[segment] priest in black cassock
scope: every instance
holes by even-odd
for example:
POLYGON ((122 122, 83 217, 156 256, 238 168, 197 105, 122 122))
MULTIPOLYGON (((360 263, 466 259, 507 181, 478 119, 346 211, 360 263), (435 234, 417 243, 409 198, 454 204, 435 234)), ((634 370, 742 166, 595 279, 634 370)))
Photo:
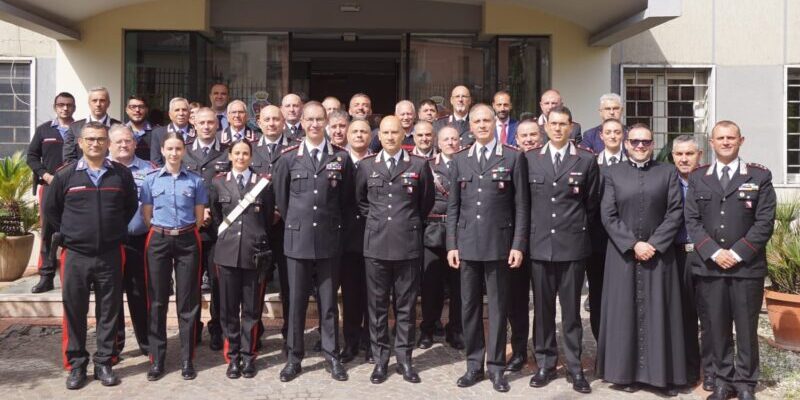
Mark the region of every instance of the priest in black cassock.
POLYGON ((678 387, 687 385, 680 293, 680 277, 677 271, 673 243, 676 234, 682 222, 682 196, 675 168, 672 164, 653 161, 653 133, 644 125, 636 125, 630 128, 625 144, 629 158, 628 162, 619 163, 604 170, 605 182, 601 206, 602 221, 609 237, 605 265, 597 362, 598 376, 613 384, 612 388, 632 392, 645 385, 657 388, 666 395, 676 396, 678 387))

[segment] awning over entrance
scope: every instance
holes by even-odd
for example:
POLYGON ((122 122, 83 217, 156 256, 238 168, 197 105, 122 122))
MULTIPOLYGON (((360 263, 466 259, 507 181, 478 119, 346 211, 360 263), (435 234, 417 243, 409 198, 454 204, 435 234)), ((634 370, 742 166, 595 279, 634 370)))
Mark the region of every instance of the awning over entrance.
MULTIPOLYGON (((487 4, 498 3, 512 4, 533 9, 552 15, 580 26, 588 32, 588 44, 592 46, 608 46, 681 15, 681 0, 531 0, 417 0, 408 2, 392 2, 403 4, 430 2, 449 4, 462 7, 473 6, 478 17, 487 4)), ((79 27, 82 21, 111 10, 151 2, 147 0, 71 0, 67 2, 47 0, 0 0, 0 19, 59 40, 81 40, 79 27)), ((372 12, 380 13, 383 5, 390 4, 381 0, 340 0, 338 6, 341 15, 324 15, 316 17, 333 23, 347 21, 347 14, 372 12)), ((251 11, 262 6, 274 15, 276 8, 264 1, 240 0, 232 3, 241 3, 242 7, 230 7, 235 12, 251 11)), ((306 9, 308 19, 315 19, 315 5, 319 0, 292 2, 288 7, 302 7, 306 9)), ((207 6, 212 10, 222 9, 222 0, 207 0, 207 6)), ((277 2, 273 5, 280 7, 288 2, 277 2)), ((335 2, 324 0, 328 6, 335 2)), ((161 3, 175 0, 158 0, 161 3)), ((353 30, 358 30, 359 26, 353 26, 353 30)))

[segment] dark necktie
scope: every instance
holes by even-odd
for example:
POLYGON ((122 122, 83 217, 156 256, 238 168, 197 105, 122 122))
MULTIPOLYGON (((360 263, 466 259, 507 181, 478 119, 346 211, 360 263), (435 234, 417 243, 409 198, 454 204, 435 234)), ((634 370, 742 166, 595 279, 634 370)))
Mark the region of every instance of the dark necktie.
POLYGON ((452 161, 446 161, 445 164, 448 169, 450 169, 452 161))
POLYGON ((314 149, 311 151, 312 163, 315 171, 318 165, 318 159, 319 149, 314 149))
POLYGON ((389 161, 389 172, 391 176, 394 172, 396 165, 396 160, 394 157, 390 157, 388 161, 389 161))
POLYGON ((234 141, 239 141, 243 138, 242 137, 241 133, 237 132, 234 136, 234 141))
POLYGON ((238 187, 240 192, 243 192, 245 187, 244 180, 244 175, 242 174, 238 174, 237 177, 238 187))
POLYGON ((730 168, 729 166, 724 166, 722 169, 722 173, 720 179, 720 183, 724 191, 727 187, 730 182, 730 178, 729 174, 730 168))
POLYGON ((487 149, 485 146, 481 148, 479 159, 479 165, 481 169, 484 169, 486 164, 486 157, 487 149))
POLYGON ((295 126, 291 126, 290 130, 291 132, 291 136, 294 137, 296 136, 297 132, 297 127, 295 126))
POLYGON ((268 146, 268 150, 270 154, 274 153, 277 144, 276 143, 272 143, 267 145, 268 146))
POLYGON ((204 156, 208 156, 210 147, 206 146, 202 148, 204 156))
POLYGON ((554 163, 554 172, 556 172, 557 173, 560 169, 562 160, 561 159, 561 153, 556 153, 554 163))
POLYGON ((609 164, 612 165, 616 164, 618 161, 616 156, 612 156, 609 160, 609 164))
POLYGON ((222 123, 223 117, 222 113, 217 115, 218 125, 218 130, 224 129, 223 128, 222 123))

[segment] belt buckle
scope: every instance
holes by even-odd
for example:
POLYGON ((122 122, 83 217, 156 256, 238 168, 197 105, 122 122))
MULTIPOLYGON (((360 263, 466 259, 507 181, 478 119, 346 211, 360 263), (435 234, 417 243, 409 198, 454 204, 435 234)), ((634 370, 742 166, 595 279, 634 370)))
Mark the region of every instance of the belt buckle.
POLYGON ((688 243, 684 245, 684 249, 686 253, 695 251, 694 250, 694 244, 692 243, 688 243))
POLYGON ((180 230, 178 229, 172 229, 168 230, 168 235, 174 236, 178 236, 180 234, 180 230))

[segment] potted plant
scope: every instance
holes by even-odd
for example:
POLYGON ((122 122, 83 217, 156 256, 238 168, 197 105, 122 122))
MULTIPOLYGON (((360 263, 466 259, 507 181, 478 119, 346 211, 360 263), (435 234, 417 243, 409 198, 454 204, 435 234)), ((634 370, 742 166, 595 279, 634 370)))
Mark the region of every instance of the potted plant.
POLYGON ((0 159, 0 281, 12 281, 21 277, 27 267, 34 241, 34 236, 32 232, 38 228, 38 211, 30 194, 33 182, 32 172, 27 165, 21 152, 17 152, 12 156, 0 159))
POLYGON ((768 269, 768 276, 772 285, 765 290, 766 305, 775 340, 775 344, 782 348, 795 351, 800 351, 800 227, 797 220, 800 216, 800 200, 796 199, 786 202, 780 202, 777 206, 776 211, 775 230, 766 248, 768 269))

